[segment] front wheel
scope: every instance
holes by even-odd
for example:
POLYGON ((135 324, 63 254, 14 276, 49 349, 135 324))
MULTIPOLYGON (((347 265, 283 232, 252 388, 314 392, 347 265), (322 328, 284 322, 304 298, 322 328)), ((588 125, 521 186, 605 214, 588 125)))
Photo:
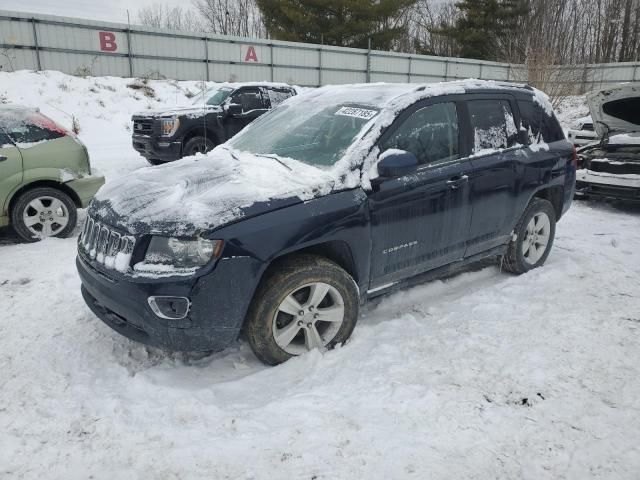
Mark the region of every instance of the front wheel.
POLYGON ((22 194, 15 203, 11 212, 13 228, 23 240, 30 242, 34 242, 46 237, 68 237, 73 231, 77 222, 77 211, 74 202, 65 192, 49 187, 31 189, 22 194))
POLYGON ((526 209, 515 229, 516 238, 509 246, 507 254, 503 259, 503 265, 506 270, 516 274, 520 274, 543 265, 549 254, 555 237, 556 219, 555 210, 549 201, 539 198, 534 198, 526 209))
POLYGON ((198 153, 205 153, 211 150, 215 147, 215 143, 209 138, 206 138, 201 136, 197 136, 190 139, 184 146, 183 152, 183 156, 190 156, 194 155, 198 153))
POLYGON ((275 365, 315 348, 321 349, 330 348, 347 340, 355 327, 358 315, 358 289, 349 274, 336 264, 324 258, 311 255, 299 255, 284 261, 265 277, 257 291, 249 311, 245 327, 245 332, 249 343, 256 356, 266 364, 275 365))

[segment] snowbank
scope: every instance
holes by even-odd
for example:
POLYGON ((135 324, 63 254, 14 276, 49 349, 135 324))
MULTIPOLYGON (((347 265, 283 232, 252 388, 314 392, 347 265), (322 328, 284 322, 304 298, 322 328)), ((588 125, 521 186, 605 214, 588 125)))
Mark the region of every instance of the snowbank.
POLYGON ((0 72, 0 102, 9 102, 40 109, 45 115, 53 119, 69 130, 73 130, 73 118, 80 129, 79 136, 90 152, 92 164, 104 173, 108 180, 149 164, 131 146, 131 115, 139 111, 163 109, 191 105, 193 96, 205 85, 208 89, 218 84, 212 82, 153 80, 144 80, 113 77, 77 77, 54 71, 37 72, 21 71, 12 73, 0 72))

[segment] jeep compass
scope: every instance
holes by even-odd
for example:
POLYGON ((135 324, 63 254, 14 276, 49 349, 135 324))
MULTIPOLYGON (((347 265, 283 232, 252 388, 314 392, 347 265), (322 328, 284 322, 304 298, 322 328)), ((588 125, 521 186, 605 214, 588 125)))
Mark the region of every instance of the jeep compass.
POLYGON ((92 203, 78 246, 77 266, 82 280, 82 293, 90 309, 111 328, 133 340, 173 350, 220 350, 236 340, 242 331, 259 360, 274 365, 314 348, 324 349, 345 342, 354 331, 360 306, 368 299, 488 257, 500 257, 504 270, 520 274, 542 265, 551 251, 557 222, 569 208, 575 187, 576 164, 575 149, 565 138, 545 95, 529 87, 480 80, 422 85, 385 84, 324 87, 292 98, 255 121, 231 140, 209 153, 160 167, 142 169, 104 186, 92 203))

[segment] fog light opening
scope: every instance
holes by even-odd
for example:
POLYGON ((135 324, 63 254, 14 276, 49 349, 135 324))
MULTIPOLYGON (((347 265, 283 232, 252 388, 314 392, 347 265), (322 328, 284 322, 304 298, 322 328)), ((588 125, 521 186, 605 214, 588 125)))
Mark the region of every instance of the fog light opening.
POLYGON ((179 320, 185 318, 189 312, 190 300, 185 297, 163 296, 152 296, 148 298, 148 303, 154 314, 161 318, 171 320, 179 320))

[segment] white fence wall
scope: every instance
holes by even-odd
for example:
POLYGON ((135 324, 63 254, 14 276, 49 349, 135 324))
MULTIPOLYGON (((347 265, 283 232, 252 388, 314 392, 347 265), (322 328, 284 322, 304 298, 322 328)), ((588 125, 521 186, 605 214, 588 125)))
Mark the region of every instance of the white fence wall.
MULTIPOLYGON (((398 53, 226 36, 208 36, 120 24, 46 15, 36 15, 0 10, 0 70, 58 70, 69 74, 107 75, 127 77, 144 76, 189 80, 234 81, 269 80, 308 86, 364 82, 411 82, 420 83, 470 78, 510 81, 524 81, 527 77, 524 66, 475 60, 403 54, 398 53)), ((573 74, 570 83, 575 84, 575 90, 587 90, 626 81, 640 80, 639 63, 585 65, 579 80, 573 74)))

